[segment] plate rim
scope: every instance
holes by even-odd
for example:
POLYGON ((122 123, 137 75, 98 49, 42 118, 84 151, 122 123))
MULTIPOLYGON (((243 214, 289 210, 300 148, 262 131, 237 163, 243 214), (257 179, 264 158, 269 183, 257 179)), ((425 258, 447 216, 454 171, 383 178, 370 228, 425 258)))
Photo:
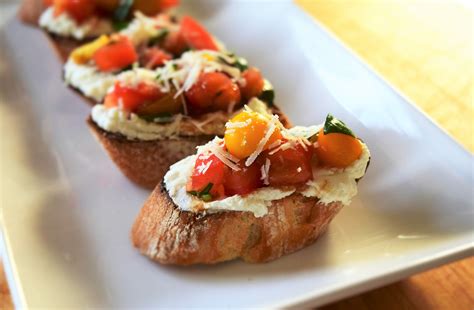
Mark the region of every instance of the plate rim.
MULTIPOLYGON (((463 240, 462 244, 452 248, 441 251, 428 257, 421 258, 402 267, 397 266, 376 276, 369 276, 349 284, 329 289, 319 295, 317 290, 311 291, 296 297, 263 306, 268 307, 285 308, 303 306, 320 306, 370 290, 399 280, 414 274, 474 255, 474 240, 466 237, 458 240, 463 240)), ((403 101, 429 121, 430 125, 436 127, 441 133, 449 138, 450 144, 454 145, 464 153, 473 159, 473 154, 450 133, 442 127, 429 115, 425 112, 396 86, 386 78, 374 67, 319 20, 303 9, 299 3, 291 1, 293 8, 297 10, 312 22, 315 27, 321 29, 330 40, 334 42, 335 47, 340 48, 371 74, 376 79, 384 84, 393 96, 398 96, 403 101)), ((3 206, 0 210, 0 252, 13 303, 15 307, 19 309, 28 308, 22 285, 18 275, 18 268, 12 256, 12 252, 9 236, 4 224, 3 206)), ((16 19, 15 15, 8 18, 2 28, 16 19)))

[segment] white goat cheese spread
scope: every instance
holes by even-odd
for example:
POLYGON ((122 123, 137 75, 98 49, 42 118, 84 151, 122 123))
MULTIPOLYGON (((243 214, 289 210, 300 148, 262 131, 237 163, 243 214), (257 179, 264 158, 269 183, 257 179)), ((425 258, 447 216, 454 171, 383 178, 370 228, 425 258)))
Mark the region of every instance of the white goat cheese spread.
MULTIPOLYGON (((345 169, 336 169, 314 168, 313 173, 313 180, 308 181, 305 188, 299 191, 295 188, 282 189, 271 187, 266 187, 260 188, 245 196, 236 195, 219 200, 209 202, 205 202, 198 198, 186 192, 186 185, 188 180, 193 171, 197 155, 190 156, 172 165, 164 178, 165 187, 174 203, 183 211, 199 212, 204 210, 208 212, 233 211, 243 211, 252 212, 255 217, 261 217, 267 214, 268 208, 273 200, 278 200, 288 196, 297 191, 307 197, 317 197, 323 203, 328 204, 332 202, 340 202, 344 205, 349 205, 352 199, 357 193, 357 185, 355 180, 363 176, 368 162, 370 158, 370 153, 366 145, 361 142, 362 148, 362 153, 359 159, 345 169)), ((295 134, 304 133, 305 138, 310 133, 315 133, 322 126, 297 127, 290 131, 295 134)))
POLYGON ((116 77, 113 73, 101 72, 94 66, 83 64, 77 64, 70 58, 66 63, 64 69, 64 77, 66 84, 70 85, 82 92, 85 96, 93 99, 98 102, 102 101, 110 87, 114 84, 116 77))
POLYGON ((112 23, 107 19, 96 17, 92 17, 81 23, 78 23, 66 13, 61 13, 59 16, 55 17, 53 7, 49 7, 41 14, 39 21, 40 26, 50 32, 65 37, 71 37, 78 40, 82 40, 87 38, 100 36, 102 34, 113 33, 113 28, 112 23))
POLYGON ((93 121, 101 128, 109 132, 115 133, 119 133, 125 136, 129 139, 137 139, 145 141, 161 139, 167 137, 171 137, 179 132, 180 118, 181 115, 175 116, 171 122, 162 124, 147 121, 142 119, 134 113, 128 113, 116 107, 108 108, 101 104, 98 104, 93 107, 91 114, 93 121))
POLYGON ((134 18, 126 28, 120 31, 121 34, 129 37, 135 46, 148 41, 153 38, 159 35, 164 31, 171 31, 179 29, 179 25, 170 21, 169 16, 165 15, 158 15, 154 17, 148 17, 138 11, 134 14, 134 18))

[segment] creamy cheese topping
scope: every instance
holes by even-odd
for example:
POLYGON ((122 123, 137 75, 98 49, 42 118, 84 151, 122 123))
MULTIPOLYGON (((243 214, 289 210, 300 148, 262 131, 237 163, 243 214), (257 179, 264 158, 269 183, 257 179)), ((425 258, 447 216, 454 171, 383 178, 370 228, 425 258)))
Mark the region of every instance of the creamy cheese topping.
POLYGON ((98 102, 102 101, 110 87, 114 84, 116 76, 113 74, 99 71, 96 67, 85 64, 77 64, 70 58, 66 63, 64 69, 64 77, 66 84, 70 85, 79 90, 87 97, 94 99, 98 102))
MULTIPOLYGON (((251 212, 257 217, 263 216, 268 213, 268 208, 273 200, 279 200, 292 194, 298 192, 307 197, 317 197, 323 203, 328 204, 332 202, 340 202, 344 205, 349 205, 352 199, 357 193, 357 185, 355 180, 363 176, 370 157, 370 153, 366 145, 361 142, 362 146, 362 156, 350 166, 344 169, 331 169, 313 168, 313 180, 308 181, 305 187, 301 189, 290 187, 283 189, 272 187, 266 187, 258 189, 246 196, 235 195, 221 200, 206 202, 186 192, 186 184, 193 170, 197 156, 193 155, 186 158, 171 166, 164 178, 165 186, 172 200, 181 210, 185 211, 198 212, 206 210, 210 212, 229 211, 246 211, 251 212)), ((294 133, 304 133, 304 137, 313 132, 317 132, 316 128, 321 126, 312 126, 305 129, 301 126, 294 129, 294 133)), ((217 144, 222 139, 216 138, 207 144, 217 144)), ((207 149, 206 144, 199 149, 207 149)))
POLYGON ((170 138, 178 133, 179 127, 180 117, 175 117, 170 123, 159 124, 152 122, 145 121, 133 113, 128 113, 118 108, 107 108, 103 105, 99 104, 93 107, 91 114, 93 121, 101 128, 109 132, 115 133, 119 133, 125 136, 129 139, 137 139, 146 141, 160 139, 166 137, 170 138))
MULTIPOLYGON (((108 108, 100 103, 92 108, 91 116, 93 120, 99 127, 108 132, 121 134, 131 140, 135 139, 144 140, 154 140, 166 138, 174 138, 179 134, 184 136, 205 135, 223 135, 225 130, 225 125, 226 121, 239 111, 234 112, 234 114, 230 115, 222 111, 207 113, 193 118, 179 114, 174 116, 167 123, 158 123, 145 120, 132 113, 125 112, 118 107, 108 108)), ((145 71, 144 69, 136 69, 136 70, 124 73, 121 77, 121 81, 130 85, 135 83, 132 72, 145 71)), ((268 113, 268 107, 262 102, 257 100, 253 100, 248 104, 253 109, 268 113)))
POLYGON ((97 17, 92 17, 79 24, 72 18, 67 13, 63 13, 56 17, 54 15, 54 9, 50 6, 41 14, 39 21, 39 25, 48 31, 55 34, 66 37, 71 37, 78 40, 81 40, 92 37, 96 37, 103 34, 113 33, 113 27, 110 21, 106 19, 97 17))
POLYGON ((194 212, 206 210, 210 212, 229 211, 248 211, 253 212, 256 217, 264 216, 268 211, 268 207, 271 203, 271 201, 283 198, 292 194, 296 189, 282 190, 269 187, 265 188, 261 188, 244 197, 237 195, 232 196, 221 200, 209 202, 205 202, 186 192, 186 184, 193 170, 197 155, 191 155, 171 166, 164 178, 165 185, 168 192, 173 201, 181 210, 194 212))
POLYGON ((142 43, 149 41, 150 39, 159 35, 164 31, 170 30, 171 31, 176 30, 179 26, 175 23, 171 23, 169 15, 160 14, 154 17, 147 17, 142 12, 136 11, 133 19, 127 27, 120 32, 122 34, 130 38, 134 45, 136 46, 142 43))

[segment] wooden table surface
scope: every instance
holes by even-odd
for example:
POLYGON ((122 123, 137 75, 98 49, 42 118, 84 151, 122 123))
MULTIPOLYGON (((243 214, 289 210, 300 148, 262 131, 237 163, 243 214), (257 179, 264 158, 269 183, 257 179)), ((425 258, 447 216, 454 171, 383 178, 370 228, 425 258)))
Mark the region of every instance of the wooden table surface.
MULTIPOLYGON (((474 153, 473 48, 473 3, 444 0, 296 0, 296 2, 342 40, 346 44, 439 124, 443 128, 470 151, 474 153)), ((470 309, 474 309, 474 258, 471 257, 409 278, 393 284, 325 306, 323 309, 470 309)), ((11 309, 12 305, 7 284, 0 265, 0 309, 11 309)))

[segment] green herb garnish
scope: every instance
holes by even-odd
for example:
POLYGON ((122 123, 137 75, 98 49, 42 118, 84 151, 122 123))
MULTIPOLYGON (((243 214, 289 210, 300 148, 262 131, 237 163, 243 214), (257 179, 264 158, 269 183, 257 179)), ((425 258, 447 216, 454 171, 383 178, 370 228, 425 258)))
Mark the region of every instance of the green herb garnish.
POLYGON ((119 31, 124 29, 129 25, 129 21, 121 20, 114 20, 113 22, 113 26, 114 30, 119 31))
POLYGON ((123 21, 126 19, 130 12, 130 10, 133 4, 133 0, 120 0, 119 4, 116 10, 115 9, 114 19, 117 21, 123 21))
POLYGON ((241 57, 235 57, 235 55, 231 53, 228 54, 228 55, 235 58, 234 62, 231 63, 227 61, 224 57, 218 56, 218 59, 222 62, 228 65, 238 68, 241 72, 245 71, 248 67, 248 63, 247 60, 241 57))
POLYGON ((345 123, 329 114, 328 114, 325 121, 324 126, 324 134, 337 133, 339 133, 351 136, 355 138, 355 136, 353 132, 349 129, 345 123))
POLYGON ((259 96, 258 99, 259 99, 265 102, 271 107, 275 104, 274 103, 275 93, 273 87, 269 81, 265 79, 264 82, 264 86, 262 92, 259 96))
POLYGON ((213 198, 211 194, 210 193, 211 188, 212 190, 213 184, 214 183, 208 183, 202 190, 198 192, 196 191, 188 191, 189 194, 196 196, 206 202, 211 201, 213 198))
POLYGON ((152 46, 157 44, 159 43, 168 35, 169 31, 168 29, 162 29, 160 33, 157 35, 151 38, 148 43, 148 46, 152 46))
POLYGON ((173 119, 173 115, 170 113, 159 113, 161 114, 142 115, 137 115, 141 118, 145 120, 150 122, 161 123, 168 123, 172 121, 173 119))

